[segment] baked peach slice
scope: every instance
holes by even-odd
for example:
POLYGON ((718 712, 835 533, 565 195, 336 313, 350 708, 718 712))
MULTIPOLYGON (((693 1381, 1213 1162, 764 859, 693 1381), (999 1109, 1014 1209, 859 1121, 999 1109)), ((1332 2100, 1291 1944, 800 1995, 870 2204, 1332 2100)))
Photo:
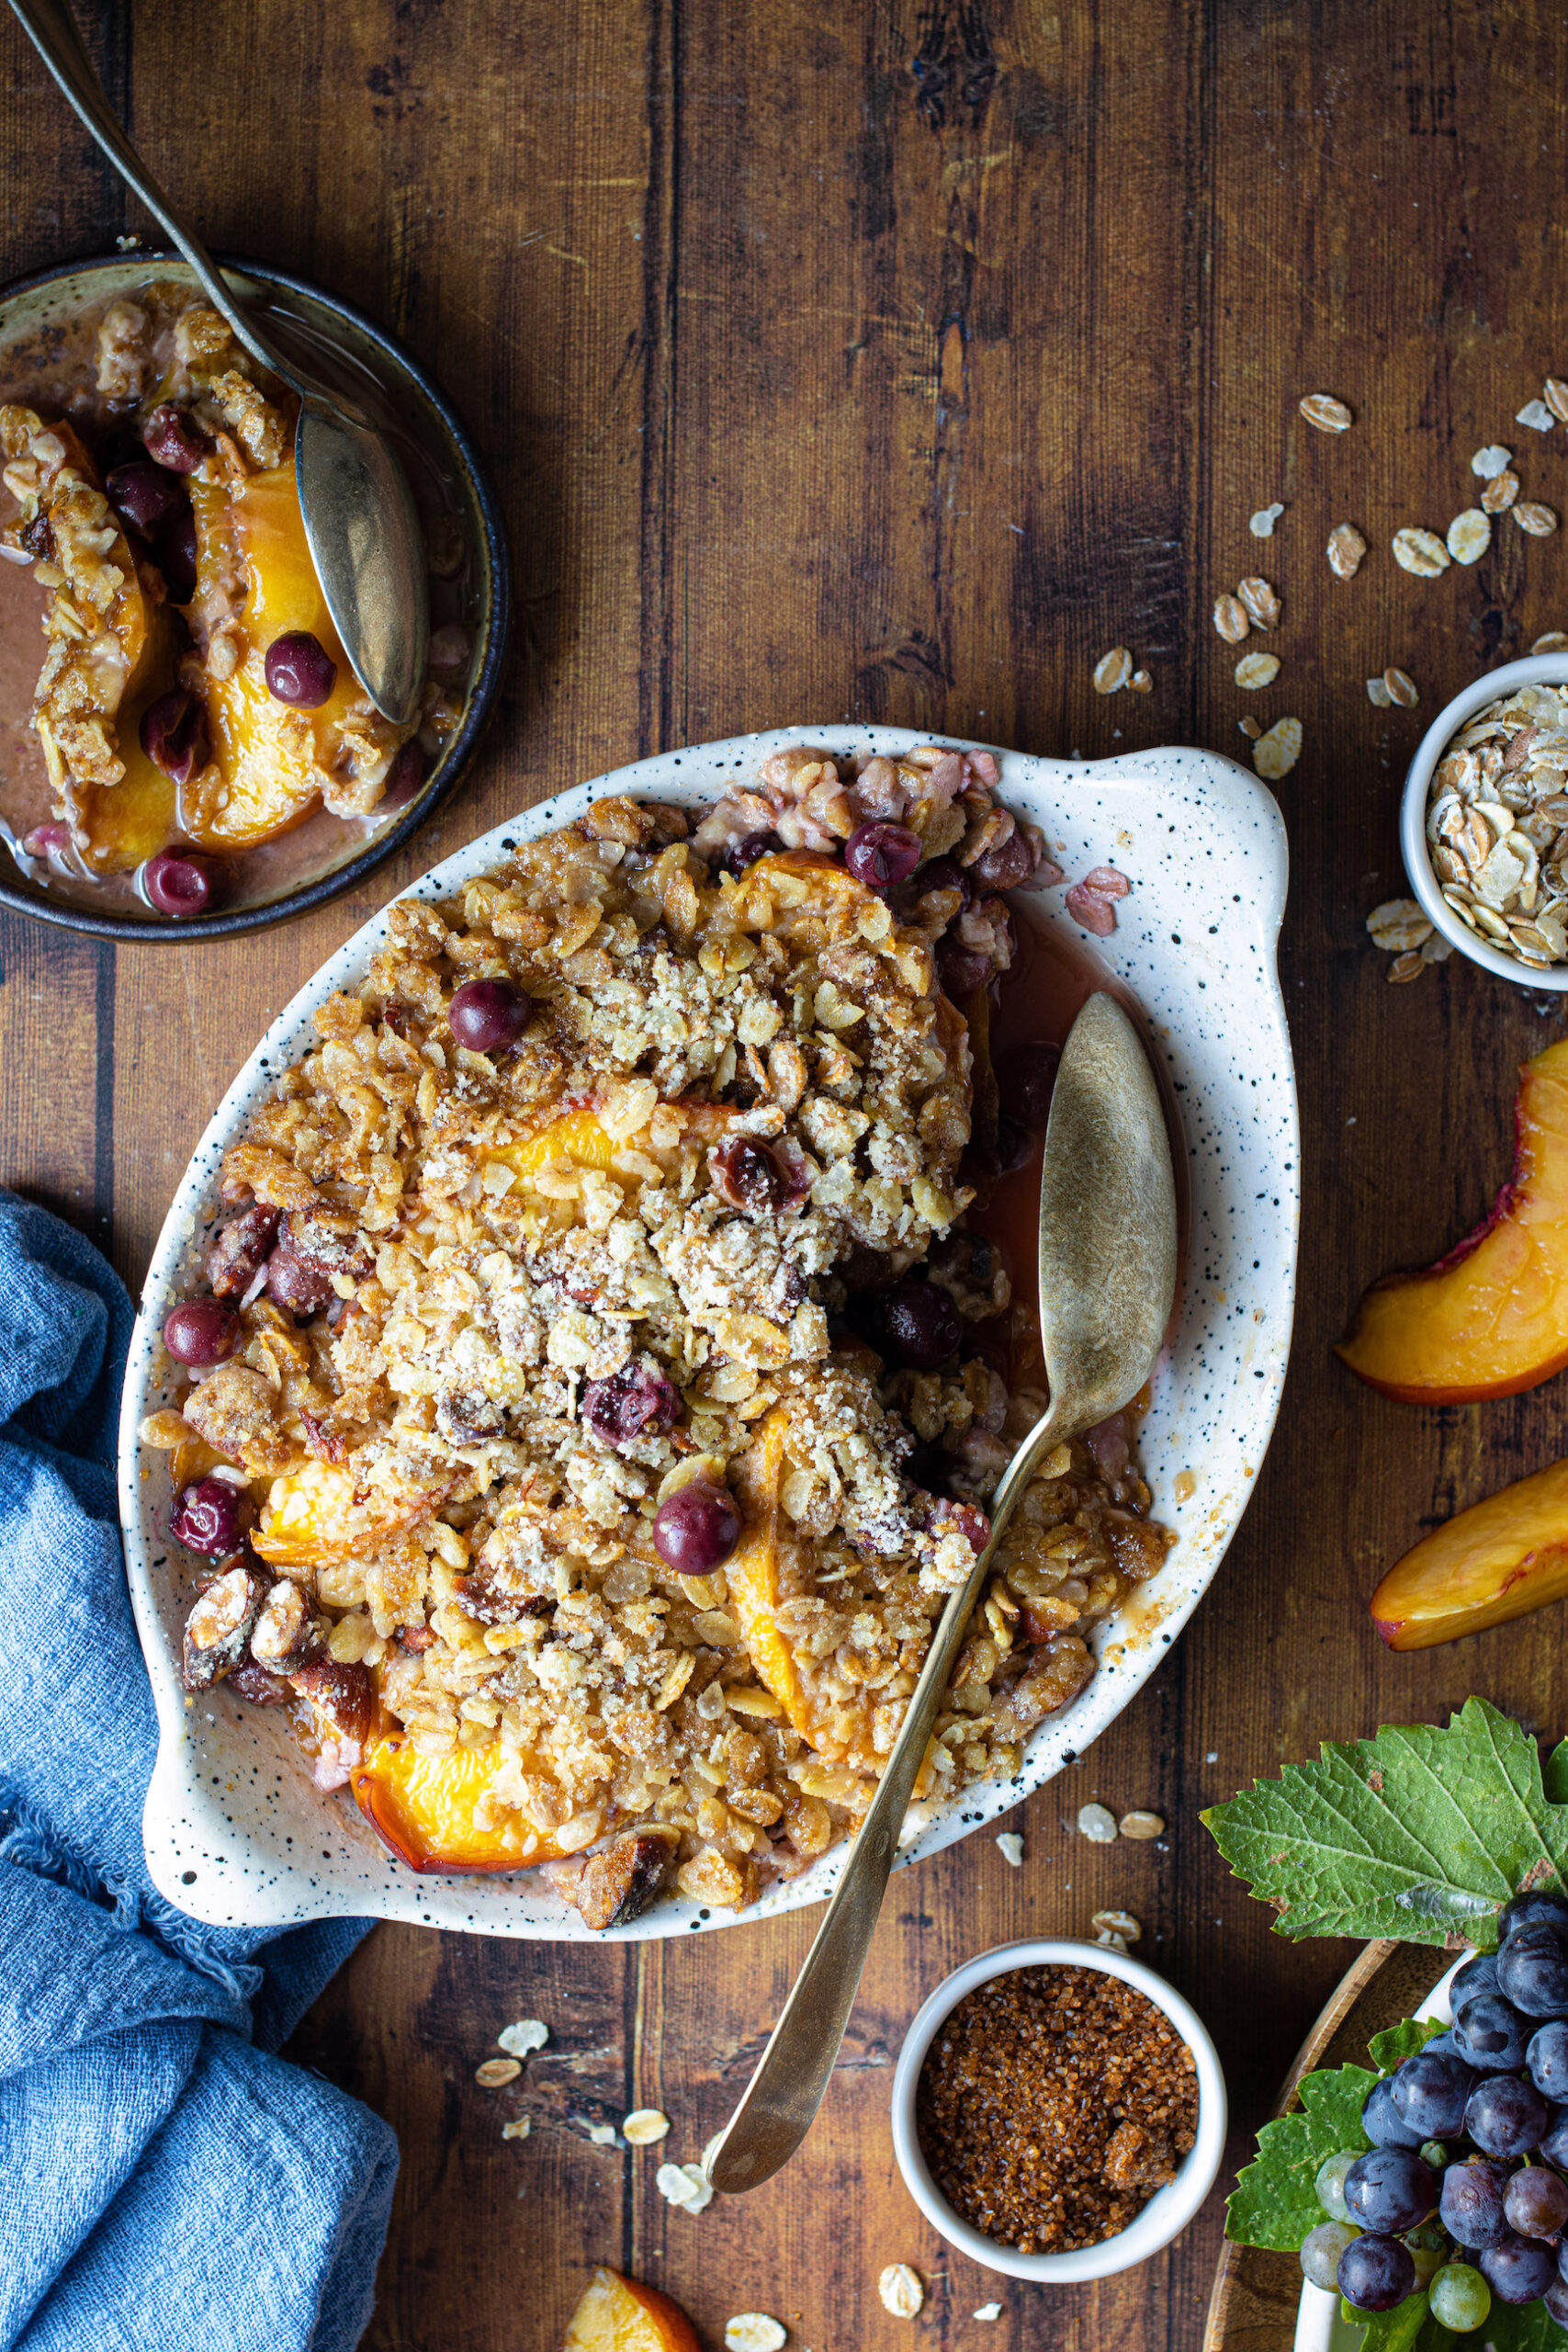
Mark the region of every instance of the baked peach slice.
POLYGON ((1355 1374, 1387 1396, 1416 1403, 1461 1403, 1509 1395, 1539 1385, 1568 1366, 1568 1040, 1551 1046, 1524 1066, 1516 1103, 1516 1167, 1486 1219, 1434 1265, 1423 1271, 1392 1275, 1365 1294, 1352 1329, 1337 1351, 1355 1374))
POLYGON ((1387 1574, 1372 1598, 1371 1611, 1378 1632, 1392 1649, 1403 1651, 1435 1645, 1512 1619, 1568 1594, 1568 1461, 1560 1461, 1466 1510, 1416 1544, 1387 1574))
POLYGON ((588 2287, 571 2316, 563 2343, 563 2352, 701 2352, 700 2342, 690 2322, 671 2299, 653 2288, 601 2267, 596 2268, 588 2287))
POLYGON ((520 1812, 492 1802, 498 1775, 515 1761, 513 1751, 497 1745, 482 1749, 459 1748, 446 1756, 427 1756, 405 1733, 391 1728, 371 1741, 350 1778, 355 1803, 389 1848, 414 1871, 434 1875, 519 1871, 581 1850, 603 1827, 602 1815, 542 1832, 520 1812))

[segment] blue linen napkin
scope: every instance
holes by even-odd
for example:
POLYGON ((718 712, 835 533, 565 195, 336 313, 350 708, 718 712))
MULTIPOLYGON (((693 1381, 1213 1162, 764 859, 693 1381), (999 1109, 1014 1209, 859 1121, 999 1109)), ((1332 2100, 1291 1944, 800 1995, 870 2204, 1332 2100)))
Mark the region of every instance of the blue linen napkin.
POLYGON ((346 1920, 276 1932, 203 1926, 166 1904, 147 1876, 140 1823, 156 1747, 155 1713, 132 1618, 119 1547, 113 1468, 116 1416, 133 1313, 122 1284, 94 1247, 43 1210, 0 1190, 0 2352, 349 2352, 367 2324, 398 2165, 395 2135, 359 2102, 274 2054, 368 1925, 346 1920))

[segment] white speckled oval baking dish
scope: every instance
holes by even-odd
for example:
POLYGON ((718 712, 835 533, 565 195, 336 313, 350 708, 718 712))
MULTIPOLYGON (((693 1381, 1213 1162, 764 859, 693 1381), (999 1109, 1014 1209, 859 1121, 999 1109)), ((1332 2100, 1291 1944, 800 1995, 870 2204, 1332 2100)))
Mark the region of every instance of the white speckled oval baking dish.
MULTIPOLYGON (((1299 1205, 1297 1115, 1291 1049, 1274 958, 1288 869, 1283 823, 1270 793, 1228 758, 1176 749, 1070 763, 998 750, 1003 798, 1041 825, 1070 876, 1112 862, 1134 882, 1102 959, 1139 1000, 1166 1063, 1185 1124, 1190 1201, 1187 1269, 1174 1346, 1157 1372, 1140 1449, 1156 1514, 1179 1538, 1164 1568, 1137 1596, 1135 1613, 1099 1629, 1100 1673, 1077 1702, 1037 1731, 1016 1781, 975 1788, 930 1820, 903 1857, 913 1861, 991 1820, 1047 1781, 1107 1726, 1148 1677, 1208 1585, 1239 1521, 1273 1428, 1292 1328, 1299 1205)), ((181 1183, 154 1251, 132 1340, 120 1428, 121 1514, 131 1593, 158 1708, 161 1747, 143 1816, 148 1865, 160 1890, 189 1914, 217 1923, 283 1924, 333 1915, 377 1916, 515 1937, 592 1940, 591 1930, 535 1876, 438 1878, 416 1874, 389 1854, 346 1797, 322 1798, 302 1768, 286 1723, 217 1689, 187 1702, 178 1668, 187 1595, 155 1519, 165 1487, 136 1440, 143 1415, 171 1402, 158 1339, 168 1306, 192 1279, 217 1205, 218 1163, 280 1073, 315 1042, 310 1015, 333 990, 357 984, 386 935, 378 915, 337 951, 273 1023, 223 1099, 181 1183)), ((706 801, 784 744, 806 742, 842 754, 901 752, 935 737, 898 728, 790 728, 657 756, 574 788, 501 826, 435 866, 411 895, 445 899, 524 839, 563 822, 608 791, 680 802, 706 801)), ((734 1917, 671 1900, 614 1934, 641 1940, 729 1924, 734 1917)), ((739 1917, 747 1920, 821 1900, 832 1886, 844 1848, 739 1917)), ((1083 940, 1055 889, 1029 900, 1042 921, 1083 940)))

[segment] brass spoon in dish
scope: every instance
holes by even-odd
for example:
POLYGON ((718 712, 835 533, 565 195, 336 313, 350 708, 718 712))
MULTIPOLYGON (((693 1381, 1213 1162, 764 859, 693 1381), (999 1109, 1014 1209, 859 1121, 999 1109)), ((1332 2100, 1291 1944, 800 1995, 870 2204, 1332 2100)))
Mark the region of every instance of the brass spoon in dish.
POLYGON ((1051 1105, 1043 1155, 1039 1226, 1039 1313, 1050 1395, 1049 1408, 1010 1462, 991 1501, 991 1536, 963 1587, 949 1598, 879 1786, 797 1980, 749 2086, 707 2167, 714 2188, 731 2194, 757 2188, 788 2161, 808 2131, 829 2080, 859 1983, 908 1804, 966 1630, 1012 1509, 1044 1456, 1125 1406, 1141 1390, 1156 1360, 1174 1301, 1178 1244, 1174 1179, 1162 1105, 1144 1048, 1128 1016, 1110 995, 1097 993, 1083 1006, 1066 1042, 1051 1105))
POLYGON ((296 473, 307 541, 326 605, 354 672, 378 711, 396 725, 407 724, 415 712, 424 668, 427 629, 425 564, 415 508, 405 477, 390 447, 355 402, 311 377, 263 335, 224 281, 199 238, 178 216, 118 125, 85 48, 66 0, 11 0, 11 6, 67 100, 134 192, 185 256, 207 297, 255 358, 291 388, 302 401, 296 439, 296 473))

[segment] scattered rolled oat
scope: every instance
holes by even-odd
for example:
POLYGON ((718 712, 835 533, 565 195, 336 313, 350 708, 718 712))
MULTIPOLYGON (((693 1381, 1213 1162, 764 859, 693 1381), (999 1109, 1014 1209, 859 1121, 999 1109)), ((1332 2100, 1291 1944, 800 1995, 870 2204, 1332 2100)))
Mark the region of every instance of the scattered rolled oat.
POLYGON ((1518 476, 1510 469, 1503 472, 1488 482, 1482 493, 1481 502, 1483 512, 1493 514, 1510 509, 1517 497, 1520 486, 1518 476))
POLYGON ((1293 717, 1285 717, 1277 721, 1254 745, 1253 756, 1256 772, 1267 781, 1280 780, 1295 766, 1302 750, 1303 733, 1301 721, 1293 717))
POLYGON ((1367 679, 1366 685, 1369 698, 1374 706, 1381 707, 1392 707, 1392 697, 1382 675, 1367 679))
POLYGON ((511 2142, 527 2138, 531 2131, 531 2118, 525 2116, 507 2121, 502 2127, 502 2135, 503 2141, 511 2142))
POLYGON ((1249 634, 1250 623, 1247 611, 1236 596, 1226 592, 1218 597, 1213 607, 1213 624, 1218 632, 1227 642, 1239 643, 1249 634))
POLYGON ((516 2079, 523 2070, 515 2058, 487 2060, 477 2068, 474 2079, 482 2087, 489 2089, 498 2088, 516 2079))
POLYGON ((1396 561, 1407 571, 1421 577, 1435 577, 1450 567, 1450 558, 1444 542, 1430 531, 1418 527, 1404 527, 1393 536, 1393 551, 1396 561))
POLYGON ((1001 2302, 993 2301, 976 2309, 972 2315, 976 2322, 991 2322, 999 2318, 1002 2311, 1001 2302))
POLYGON ((1426 964, 1420 953, 1407 951, 1397 956, 1392 963, 1386 976, 1391 983, 1403 983, 1411 981, 1419 977, 1426 968, 1426 964))
POLYGON ((1080 1834, 1092 1842, 1102 1843, 1113 1842, 1117 1835, 1116 1818, 1104 1804, 1090 1803, 1081 1807, 1077 1817, 1077 1825, 1080 1834))
POLYGON ((1568 632, 1554 630, 1542 634, 1532 644, 1530 650, 1532 656, 1563 650, 1568 650, 1568 632))
POLYGON ((1278 674, 1280 667, 1280 658, 1270 653, 1255 653, 1242 656, 1235 668, 1235 678, 1237 686, 1249 690, 1259 690, 1270 684, 1278 674))
POLYGON ((1136 1840, 1154 1840, 1164 1835, 1166 1824, 1162 1816, 1150 1810, 1135 1809, 1122 1815, 1119 1825, 1121 1836, 1136 1840))
POLYGON ((903 2262, 886 2266, 878 2276, 878 2291, 884 2306, 893 2316, 911 2319, 917 2316, 923 2306, 925 2296, 921 2280, 911 2266, 903 2262))
POLYGON ((663 2164, 657 2169, 654 2183, 666 2200, 678 2209, 700 2214, 712 2200, 714 2190, 704 2172, 695 2165, 663 2164))
POLYGON ((1129 684, 1133 669, 1133 658, 1128 649, 1118 645, 1104 654, 1095 667, 1091 679, 1096 692, 1103 695, 1108 695, 1121 690, 1129 684))
POLYGON ((1394 953, 1417 949, 1433 930, 1432 923, 1417 901, 1407 897, 1382 902, 1366 919, 1366 928, 1374 944, 1386 952, 1394 953))
POLYGON ((1023 1844, 1021 1836, 1015 1832, 1008 1831, 998 1834, 995 1841, 1004 1859, 1011 1867, 1021 1868, 1023 1860, 1023 1844))
POLYGON ((1259 576, 1250 576, 1239 582, 1236 594, 1253 625, 1260 629, 1271 630, 1278 625, 1280 616, 1280 602, 1277 593, 1267 580, 1259 576))
POLYGON ((1407 708, 1416 707, 1419 699, 1418 688, 1406 672, 1392 665, 1383 672, 1383 683, 1393 704, 1407 708))
POLYGON ((1257 718, 1249 715, 1243 718, 1238 721, 1240 731, 1250 740, 1256 741, 1262 733, 1261 724, 1257 718))
POLYGON ((1541 432, 1551 430, 1555 420, 1550 408, 1540 399, 1531 399, 1516 415, 1516 421, 1541 432))
POLYGON ((1282 503, 1276 502, 1266 507, 1255 511, 1249 518, 1249 530, 1253 536, 1262 538, 1269 538, 1273 535, 1275 524, 1285 510, 1282 503))
POLYGON ((666 2137, 671 2128, 670 2120, 660 2109, 645 2108, 631 2111, 623 2120, 622 2136, 632 2147, 657 2143, 666 2137))
POLYGON ((1502 474, 1511 462, 1511 451, 1498 445, 1488 445, 1474 453, 1471 460, 1471 469, 1473 474, 1484 481, 1490 481, 1502 474))
POLYGON ((1098 1937, 1102 1934, 1112 1934, 1122 1939, 1125 1945, 1141 1939, 1142 1931, 1141 1923, 1128 1911, 1118 1909, 1105 1909, 1093 1915, 1090 1925, 1098 1937))
POLYGON ((1347 580, 1355 575, 1367 552, 1367 545, 1363 536, 1353 524, 1343 522, 1334 526, 1327 542, 1326 554, 1330 569, 1337 577, 1347 580))
POLYGON ((1568 381, 1550 376, 1543 384, 1543 398, 1551 413, 1561 422, 1568 422, 1568 381))
POLYGON ((594 2146, 614 2146, 616 2143, 617 2134, 614 2124, 600 2123, 589 2126, 588 2138, 594 2146))
POLYGON ((1339 433, 1348 429, 1353 420, 1348 405, 1334 397, 1320 392, 1303 398, 1299 403, 1300 413, 1308 423, 1322 432, 1339 433))
POLYGON ((765 2313, 752 2312, 733 2315, 727 2324, 724 2339, 726 2352, 780 2352, 786 2341, 787 2330, 778 2320, 765 2313))
POLYGON ((1491 520, 1483 507, 1470 507, 1461 512, 1450 525, 1446 538, 1447 548, 1456 561, 1468 566, 1479 560, 1491 541, 1491 520))
POLYGON ((1152 674, 1145 669, 1134 669, 1129 683, 1130 691, 1140 694, 1147 694, 1152 692, 1154 684, 1152 674))
POLYGON ((549 2040, 548 2028, 541 2021, 534 2018, 516 2021, 497 2036, 498 2045, 513 2057, 522 2058, 544 2047, 549 2040))
POLYGON ((1513 518, 1519 527, 1533 536, 1548 536, 1557 528, 1558 518, 1554 511, 1540 502, 1530 501, 1517 503, 1512 509, 1513 518))

